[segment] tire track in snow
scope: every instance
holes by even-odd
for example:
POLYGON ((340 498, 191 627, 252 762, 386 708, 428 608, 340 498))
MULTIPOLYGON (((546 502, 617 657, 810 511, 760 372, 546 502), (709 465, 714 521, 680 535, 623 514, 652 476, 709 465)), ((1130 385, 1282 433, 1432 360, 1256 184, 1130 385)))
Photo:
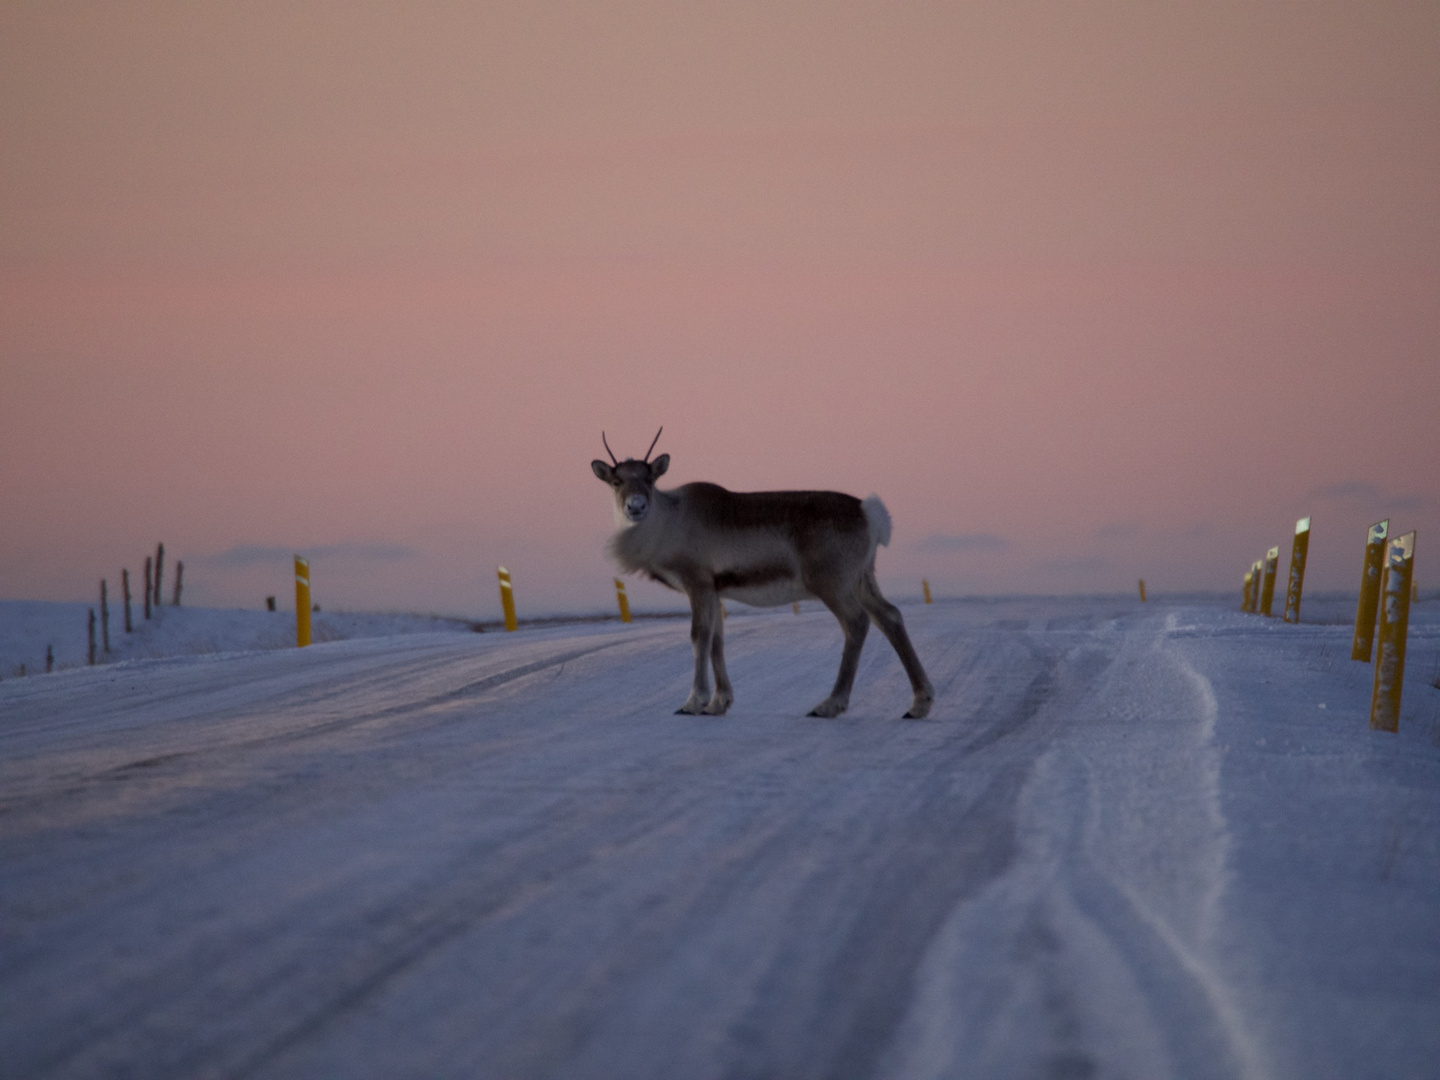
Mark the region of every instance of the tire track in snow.
POLYGON ((1135 628, 1115 664, 1078 715, 1088 719, 1082 737, 1064 736, 1043 756, 1020 801, 1021 855, 1005 878, 953 914, 924 964, 914 1006, 888 1059, 887 1075, 912 1078, 945 1077, 961 1072, 996 1077, 1121 1075, 1262 1078, 1269 1075, 1259 1048, 1208 954, 1223 892, 1228 841, 1218 799, 1218 760, 1211 745, 1217 705, 1207 681, 1171 649, 1152 619, 1135 628), (1184 716, 1157 713, 1157 703, 1191 701, 1184 716))
MULTIPOLYGON (((1177 1064, 1176 1075, 1264 1080, 1270 1075, 1257 1044, 1226 983, 1207 956, 1211 948, 1225 885, 1229 836, 1220 803, 1219 760, 1212 744, 1219 707, 1209 681, 1166 642, 1176 623, 1173 614, 1166 617, 1166 632, 1155 642, 1149 663, 1170 666, 1169 677, 1186 683, 1194 707, 1179 745, 1185 746, 1195 798, 1192 804, 1210 833, 1205 844, 1189 851, 1195 903, 1178 909, 1170 896, 1158 902, 1147 897, 1143 873, 1102 870, 1098 859, 1082 865, 1074 892, 1089 895, 1085 913, 1098 924, 1108 926, 1112 942, 1132 942, 1131 968, 1156 988, 1151 997, 1175 1000, 1188 1020, 1165 1025, 1177 1064)), ((1086 771, 1087 800, 1093 808, 1102 797, 1095 768, 1091 764, 1086 771)), ((1092 817, 1086 847, 1097 846, 1092 817)))

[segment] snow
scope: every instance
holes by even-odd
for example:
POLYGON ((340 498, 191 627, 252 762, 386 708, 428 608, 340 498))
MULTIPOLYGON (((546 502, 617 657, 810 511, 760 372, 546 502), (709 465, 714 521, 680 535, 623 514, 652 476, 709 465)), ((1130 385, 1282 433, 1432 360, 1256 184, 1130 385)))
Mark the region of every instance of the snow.
MULTIPOLYGON (((0 601, 0 679, 16 678, 23 663, 28 674, 44 673, 47 646, 52 649, 57 670, 87 664, 89 611, 95 611, 97 662, 108 663, 133 659, 287 648, 296 646, 295 612, 156 606, 149 621, 143 617, 143 603, 132 601, 132 632, 125 633, 123 605, 112 601, 110 608, 110 654, 105 653, 99 605, 26 601, 0 601)), ((475 624, 457 618, 429 615, 319 612, 312 615, 312 639, 317 642, 443 631, 470 632, 475 624)))
POLYGON ((1399 734, 1368 730, 1372 666, 1349 661, 1354 598, 1306 597, 1301 626, 1239 613, 1228 599, 1021 598, 904 605, 905 618, 938 691, 930 720, 900 721, 910 690, 892 650, 872 634, 848 714, 830 722, 803 716, 834 680, 840 631, 824 611, 733 612, 724 627, 737 702, 726 718, 674 717, 691 679, 685 621, 559 623, 503 634, 417 619, 355 616, 349 639, 285 649, 293 616, 176 609, 120 662, 13 679, 8 666, 48 617, 83 631, 83 607, 0 604, 0 1074, 17 1076, 498 1077, 1433 1077, 1440 1052, 1440 688, 1440 602, 1414 606, 1399 734))

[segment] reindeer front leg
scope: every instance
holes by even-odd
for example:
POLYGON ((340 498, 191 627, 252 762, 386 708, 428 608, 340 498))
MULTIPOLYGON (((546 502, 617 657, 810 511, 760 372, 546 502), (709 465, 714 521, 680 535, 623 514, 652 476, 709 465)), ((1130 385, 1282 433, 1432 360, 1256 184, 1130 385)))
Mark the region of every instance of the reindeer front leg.
POLYGON ((706 712, 711 700, 709 685, 709 666, 712 649, 720 614, 718 597, 712 586, 696 586, 688 590, 692 611, 691 639, 695 663, 695 670, 691 693, 684 704, 677 710, 677 714, 701 714, 706 712))
POLYGON ((712 618, 713 635, 710 655, 715 681, 714 694, 703 711, 710 715, 723 715, 734 701, 734 695, 726 668, 723 649, 724 643, 724 630, 723 611, 717 594, 714 601, 715 614, 712 618))

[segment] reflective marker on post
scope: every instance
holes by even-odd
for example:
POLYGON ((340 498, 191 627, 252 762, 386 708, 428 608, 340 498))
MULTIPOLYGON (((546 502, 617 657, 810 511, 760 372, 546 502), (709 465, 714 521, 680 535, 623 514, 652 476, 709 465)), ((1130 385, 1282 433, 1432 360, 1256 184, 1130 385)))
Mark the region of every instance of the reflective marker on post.
POLYGON ((1273 617, 1273 600, 1279 552, 1279 546, 1268 549, 1263 565, 1263 576, 1260 600, 1260 613, 1266 617, 1273 617))
POLYGON ((506 631, 516 631, 518 624, 515 611, 512 585, 509 571, 502 566, 498 568, 499 587, 506 631))
POLYGON ((1390 541, 1379 607, 1378 640, 1370 721, 1371 729, 1398 732, 1413 570, 1413 562, 1416 534, 1411 532, 1390 541))
POLYGON ((922 585, 924 596, 924 601, 928 604, 932 603, 932 596, 928 580, 922 578, 922 585))
POLYGON ((1311 523, 1311 518, 1307 517, 1297 520, 1292 550, 1289 577, 1283 618, 1286 623, 1298 623, 1311 523))
POLYGON ((632 620, 626 590, 625 583, 620 578, 613 578, 616 589, 621 621, 629 624, 632 620))
POLYGON ((311 605, 310 574, 308 560, 296 554, 294 561, 296 588, 297 646, 302 647, 310 645, 312 640, 311 627, 311 605))
POLYGON ((1381 579, 1384 567, 1386 542, 1389 520, 1385 519, 1372 525, 1368 531, 1362 571, 1362 577, 1352 645, 1352 659, 1368 663, 1372 659, 1375 628, 1380 592, 1381 579))

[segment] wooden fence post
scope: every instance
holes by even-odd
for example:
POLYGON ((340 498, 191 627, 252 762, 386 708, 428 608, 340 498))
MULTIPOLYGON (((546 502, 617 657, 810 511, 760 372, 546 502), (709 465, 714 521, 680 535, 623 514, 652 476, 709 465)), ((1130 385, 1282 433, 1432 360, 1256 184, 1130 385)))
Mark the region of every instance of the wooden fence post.
POLYGON ((518 621, 516 616, 512 582, 510 573, 505 567, 500 566, 497 573, 506 630, 512 632, 518 629, 518 621))
POLYGON ((111 651, 109 638, 108 625, 109 614, 108 609, 108 585, 106 580, 102 579, 101 583, 100 594, 101 626, 103 651, 107 654, 111 651))
POLYGON ((154 588, 153 604, 157 610, 161 606, 162 594, 164 547, 163 543, 158 543, 155 561, 154 588))
POLYGON ((124 629, 127 634, 132 632, 131 603, 131 593, 128 569, 122 569, 122 586, 124 605, 124 629))
POLYGON ((1412 531, 1390 541, 1379 609, 1378 638, 1370 720, 1370 728, 1377 730, 1397 732, 1400 712, 1416 533, 1412 531))
POLYGON ((1260 604, 1260 613, 1265 617, 1273 617, 1273 600, 1276 574, 1278 565, 1279 546, 1268 549, 1264 560, 1260 604))
POLYGON ((54 668, 53 646, 47 643, 46 658, 46 673, 52 673, 54 668))
POLYGON ((932 603, 932 596, 930 587, 927 579, 922 579, 922 585, 924 597, 924 602, 928 604, 932 603))
POLYGON ((1250 574, 1251 582, 1249 601, 1249 605, 1246 610, 1250 613, 1258 613, 1261 587, 1263 575, 1263 560, 1256 560, 1251 566, 1250 574))
POLYGON ((1311 518, 1307 516, 1298 520, 1295 528, 1283 621, 1298 624, 1311 525, 1311 518))
POLYGON ((1372 525, 1368 531, 1362 566, 1362 576, 1352 646, 1352 659, 1369 663, 1372 658, 1373 645, 1384 562, 1389 519, 1385 519, 1372 525))
POLYGON ((93 608, 88 611, 88 664, 94 666, 96 658, 96 637, 95 633, 96 625, 96 616, 93 608))
POLYGON ((177 561, 174 586, 172 606, 177 607, 181 606, 182 581, 183 577, 183 561, 177 561))
POLYGON ((1139 593, 1141 603, 1147 602, 1145 581, 1142 577, 1139 581, 1139 593))
POLYGON ((153 591, 153 558, 147 555, 145 566, 144 618, 148 621, 151 617, 151 599, 153 591))
POLYGON ((308 560, 296 554, 294 558, 294 568, 296 588, 297 626, 297 647, 305 647, 311 644, 311 597, 310 574, 308 560))

